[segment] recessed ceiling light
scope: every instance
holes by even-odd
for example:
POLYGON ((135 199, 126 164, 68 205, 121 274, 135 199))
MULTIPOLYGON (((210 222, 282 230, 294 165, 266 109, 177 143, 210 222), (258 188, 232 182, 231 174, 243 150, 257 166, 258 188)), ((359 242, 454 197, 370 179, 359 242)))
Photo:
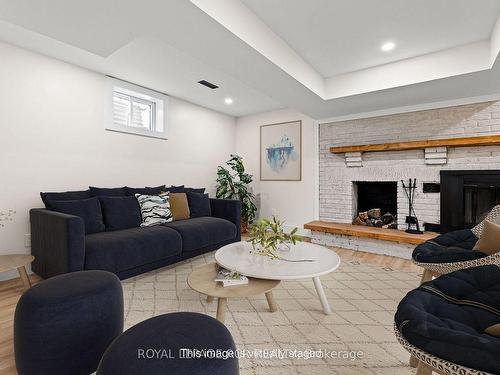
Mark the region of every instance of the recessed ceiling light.
POLYGON ((397 45, 393 42, 390 41, 383 44, 382 43, 381 49, 382 51, 387 52, 392 51, 395 47, 397 45))
POLYGON ((230 105, 233 103, 233 99, 229 97, 226 97, 224 100, 225 104, 230 105))

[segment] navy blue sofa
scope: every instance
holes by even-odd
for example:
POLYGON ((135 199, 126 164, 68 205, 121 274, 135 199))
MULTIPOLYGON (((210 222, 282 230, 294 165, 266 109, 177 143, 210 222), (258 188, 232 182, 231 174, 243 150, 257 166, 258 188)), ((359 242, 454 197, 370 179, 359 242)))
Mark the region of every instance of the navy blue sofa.
MULTIPOLYGON (((31 252, 35 259, 32 264, 32 270, 42 278, 46 278, 65 273, 86 270, 104 270, 116 274, 121 280, 217 249, 229 243, 240 241, 241 202, 237 200, 209 199, 209 212, 196 217, 151 227, 134 227, 118 230, 109 230, 105 228, 94 233, 87 233, 82 217, 59 212, 44 208, 30 209, 31 239, 31 252)), ((67 201, 72 200, 92 198, 91 190, 78 192, 56 193, 67 201)), ((52 193, 42 193, 42 199, 46 204, 52 193)), ((113 189, 108 189, 107 196, 114 194, 113 189)))

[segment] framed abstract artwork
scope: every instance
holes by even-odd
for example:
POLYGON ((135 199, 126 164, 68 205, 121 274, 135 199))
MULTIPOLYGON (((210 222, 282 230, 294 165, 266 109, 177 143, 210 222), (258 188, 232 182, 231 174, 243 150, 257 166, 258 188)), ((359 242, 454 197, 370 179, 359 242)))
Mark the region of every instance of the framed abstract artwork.
POLYGON ((301 121, 293 121, 281 123, 260 126, 260 181, 301 181, 302 138, 302 125, 301 121))

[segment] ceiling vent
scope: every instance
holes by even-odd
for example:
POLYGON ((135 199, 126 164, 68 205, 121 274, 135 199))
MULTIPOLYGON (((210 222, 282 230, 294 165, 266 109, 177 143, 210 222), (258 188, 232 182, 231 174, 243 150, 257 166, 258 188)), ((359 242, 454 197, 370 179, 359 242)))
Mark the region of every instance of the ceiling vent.
POLYGON ((198 81, 198 83, 207 87, 211 89, 216 89, 220 86, 218 86, 212 83, 205 80, 202 80, 198 81))

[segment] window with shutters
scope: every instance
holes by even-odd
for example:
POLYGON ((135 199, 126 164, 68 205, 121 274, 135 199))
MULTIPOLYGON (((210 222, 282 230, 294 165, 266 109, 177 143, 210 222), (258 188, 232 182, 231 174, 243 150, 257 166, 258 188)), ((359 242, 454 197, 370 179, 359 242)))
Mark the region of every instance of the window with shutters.
POLYGON ((166 111, 168 100, 168 96, 158 92, 112 78, 108 78, 109 104, 110 109, 106 121, 106 129, 114 131, 165 139, 167 138, 166 111))

